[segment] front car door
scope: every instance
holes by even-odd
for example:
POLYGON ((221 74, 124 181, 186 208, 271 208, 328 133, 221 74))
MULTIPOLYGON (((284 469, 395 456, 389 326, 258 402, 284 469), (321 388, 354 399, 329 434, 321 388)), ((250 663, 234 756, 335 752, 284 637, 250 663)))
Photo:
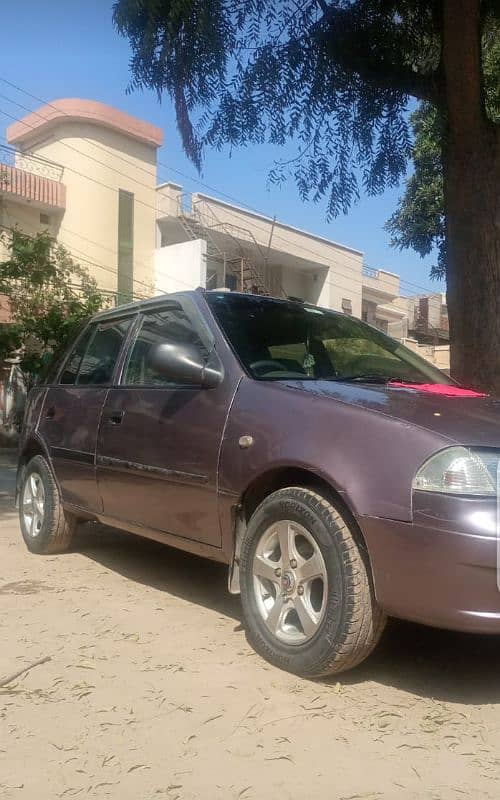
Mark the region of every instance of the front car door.
POLYGON ((95 468, 95 457, 98 427, 102 410, 124 339, 133 318, 129 316, 119 319, 91 323, 80 335, 63 366, 57 382, 47 388, 38 428, 38 432, 48 450, 64 502, 91 512, 101 512, 102 506, 97 487, 95 468))
POLYGON ((164 532, 218 547, 221 541, 217 499, 217 476, 219 451, 228 410, 237 385, 238 375, 227 371, 221 384, 211 389, 175 384, 154 373, 147 363, 151 347, 164 342, 192 344, 199 348, 206 359, 214 346, 214 338, 194 302, 187 297, 179 297, 148 308, 143 311, 124 363, 120 386, 111 388, 106 399, 99 435, 97 457, 97 475, 106 518, 156 531, 164 532))

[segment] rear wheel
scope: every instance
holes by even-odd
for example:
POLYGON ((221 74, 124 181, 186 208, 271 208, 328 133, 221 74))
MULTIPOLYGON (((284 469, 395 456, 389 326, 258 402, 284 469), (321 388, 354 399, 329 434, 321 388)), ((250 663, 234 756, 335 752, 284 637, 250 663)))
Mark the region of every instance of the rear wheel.
POLYGON ((43 554, 62 552, 69 548, 76 525, 77 520, 74 516, 64 511, 61 504, 57 486, 49 466, 43 456, 38 455, 31 459, 26 468, 22 482, 19 500, 19 511, 21 531, 25 542, 29 550, 34 553, 43 554))
POLYGON ((385 626, 385 616, 376 602, 372 588, 367 554, 362 547, 354 527, 350 528, 337 509, 324 497, 308 489, 293 487, 275 492, 263 501, 250 520, 242 545, 240 564, 240 580, 243 610, 249 641, 259 653, 272 663, 297 674, 311 677, 341 672, 355 666, 365 659, 376 645, 385 626))

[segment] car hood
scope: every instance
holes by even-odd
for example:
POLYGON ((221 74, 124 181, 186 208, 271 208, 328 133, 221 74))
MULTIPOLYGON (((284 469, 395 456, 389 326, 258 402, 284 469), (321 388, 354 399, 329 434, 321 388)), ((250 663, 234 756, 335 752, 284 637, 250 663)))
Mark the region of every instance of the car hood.
POLYGON ((481 446, 500 447, 500 400, 489 397, 452 397, 433 395, 417 389, 402 388, 383 385, 366 385, 344 383, 333 381, 295 381, 286 381, 287 387, 295 391, 302 391, 318 397, 325 398, 370 410, 437 433, 459 443, 470 446, 481 446))

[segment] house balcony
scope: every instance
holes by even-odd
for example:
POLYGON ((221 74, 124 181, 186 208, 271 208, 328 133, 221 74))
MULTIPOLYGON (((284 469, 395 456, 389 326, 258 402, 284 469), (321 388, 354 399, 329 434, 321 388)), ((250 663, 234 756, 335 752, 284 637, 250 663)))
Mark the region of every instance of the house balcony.
POLYGON ((66 186, 61 181, 63 168, 50 162, 23 154, 16 154, 14 164, 0 163, 0 197, 5 200, 32 206, 44 211, 64 211, 66 207, 66 186))
POLYGON ((375 303, 378 305, 390 303, 400 296, 400 276, 381 269, 374 269, 364 266, 362 273, 362 296, 364 301, 375 303))

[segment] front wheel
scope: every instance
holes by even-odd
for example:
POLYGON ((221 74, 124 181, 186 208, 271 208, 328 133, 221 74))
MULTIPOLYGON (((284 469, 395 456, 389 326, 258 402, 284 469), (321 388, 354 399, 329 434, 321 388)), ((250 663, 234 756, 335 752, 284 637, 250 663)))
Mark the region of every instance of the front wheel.
POLYGON ((62 552, 69 548, 76 525, 76 518, 63 509, 60 500, 58 488, 48 464, 43 456, 38 455, 31 459, 25 470, 22 482, 19 500, 19 513, 21 530, 25 543, 31 552, 39 554, 48 554, 62 552))
POLYGON ((377 644, 385 625, 385 616, 376 602, 370 578, 368 558, 354 532, 329 500, 309 489, 293 487, 275 492, 264 500, 252 516, 242 543, 240 563, 240 580, 243 610, 248 638, 255 650, 273 664, 303 677, 315 677, 344 671, 355 666, 365 659, 377 644))

